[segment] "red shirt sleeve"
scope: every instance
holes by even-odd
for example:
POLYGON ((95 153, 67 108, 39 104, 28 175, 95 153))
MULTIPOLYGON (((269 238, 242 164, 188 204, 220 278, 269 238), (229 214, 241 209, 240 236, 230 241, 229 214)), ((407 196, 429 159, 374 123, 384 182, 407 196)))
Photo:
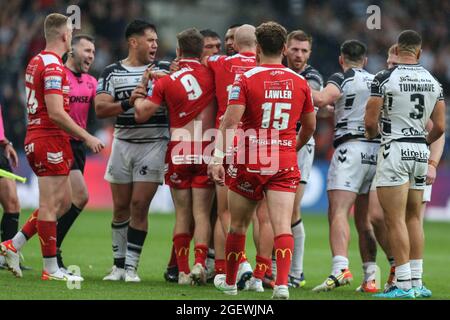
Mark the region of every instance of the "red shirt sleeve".
POLYGON ((229 93, 228 101, 228 105, 246 105, 247 103, 247 96, 246 98, 247 92, 247 85, 246 78, 245 76, 241 76, 237 81, 235 81, 229 93))
POLYGON ((62 67, 56 64, 50 64, 43 69, 42 75, 43 87, 44 91, 44 95, 49 94, 56 94, 63 95, 63 91, 62 89, 64 81, 66 75, 62 67))
POLYGON ((164 100, 164 86, 165 82, 164 80, 169 77, 164 77, 159 79, 154 83, 154 84, 152 89, 150 90, 148 94, 147 99, 154 103, 158 105, 162 104, 164 100))
POLYGON ((309 85, 306 85, 305 88, 305 100, 302 112, 305 113, 307 113, 315 111, 314 108, 312 96, 311 89, 310 91, 309 85))

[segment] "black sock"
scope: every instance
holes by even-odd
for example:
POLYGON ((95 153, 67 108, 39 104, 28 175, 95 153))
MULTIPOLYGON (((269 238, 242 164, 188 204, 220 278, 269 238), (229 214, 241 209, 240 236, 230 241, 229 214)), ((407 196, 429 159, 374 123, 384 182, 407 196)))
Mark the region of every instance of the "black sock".
POLYGON ((14 237, 18 230, 19 218, 19 213, 8 213, 4 212, 1 222, 0 229, 1 236, 1 240, 2 242, 10 239, 14 237))
POLYGON ((301 217, 298 221, 291 225, 291 228, 293 228, 302 222, 302 221, 301 217))
POLYGON ((79 215, 81 211, 82 210, 78 208, 73 204, 72 204, 70 209, 62 216, 58 219, 57 224, 57 248, 60 248, 63 241, 68 232, 72 225, 79 215))

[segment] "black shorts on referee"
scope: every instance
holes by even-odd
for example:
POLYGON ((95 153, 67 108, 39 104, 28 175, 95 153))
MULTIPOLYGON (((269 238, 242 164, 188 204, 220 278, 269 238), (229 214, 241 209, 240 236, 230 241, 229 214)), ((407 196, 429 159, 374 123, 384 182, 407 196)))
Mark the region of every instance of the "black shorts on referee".
POLYGON ((4 146, 0 146, 0 169, 6 170, 7 171, 12 172, 12 168, 8 159, 6 158, 5 153, 5 148, 4 146))
POLYGON ((86 148, 83 141, 75 140, 71 139, 70 142, 73 154, 74 160, 71 170, 80 170, 84 175, 84 171, 86 159, 86 148))

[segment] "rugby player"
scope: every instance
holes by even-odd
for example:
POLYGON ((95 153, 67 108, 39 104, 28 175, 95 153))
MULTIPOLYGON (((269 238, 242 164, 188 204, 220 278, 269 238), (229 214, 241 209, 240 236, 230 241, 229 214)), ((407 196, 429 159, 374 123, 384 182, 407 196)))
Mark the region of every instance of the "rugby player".
MULTIPOLYGON (((325 88, 319 92, 313 90, 313 97, 315 105, 322 107, 331 104, 335 104, 335 135, 334 144, 335 150, 328 173, 327 186, 329 205, 328 215, 330 232, 330 244, 332 255, 332 267, 331 274, 324 282, 313 289, 314 292, 328 291, 340 286, 349 284, 354 279, 349 269, 348 248, 350 237, 349 216, 351 208, 355 204, 355 222, 359 237, 360 248, 376 248, 376 241, 368 217, 368 195, 371 182, 375 173, 376 160, 379 144, 377 140, 367 140, 364 136, 364 120, 365 106, 370 94, 369 88, 374 76, 363 69, 367 62, 366 53, 366 46, 358 40, 347 40, 342 45, 339 59, 343 72, 332 75, 329 79, 325 88)), ((372 261, 373 257, 365 256, 372 254, 372 250, 361 250, 362 261, 372 261)), ((368 273, 375 277, 373 270, 367 270, 368 273)))
MULTIPOLYGON (((155 61, 155 57, 158 46, 158 38, 155 26, 145 21, 139 20, 133 20, 126 28, 125 35, 128 45, 128 56, 106 67, 99 79, 95 101, 95 110, 98 118, 116 117, 112 150, 106 169, 105 178, 110 184, 113 201, 112 244, 114 262, 111 272, 103 279, 113 281, 140 282, 137 272, 138 264, 147 233, 148 225, 148 209, 159 185, 163 183, 164 167, 164 155, 166 151, 169 134, 167 117, 163 109, 158 110, 156 115, 144 123, 137 124, 134 118, 134 100, 139 96, 145 97, 145 93, 134 90, 143 78, 156 77, 167 64, 155 61)), ((148 81, 150 88, 152 82, 148 81)))
POLYGON ((135 118, 137 122, 142 123, 155 116, 155 112, 165 103, 169 114, 171 137, 166 156, 167 170, 165 174, 165 183, 170 186, 175 209, 176 217, 173 240, 178 268, 178 284, 205 284, 207 275, 205 266, 208 250, 208 245, 211 233, 210 216, 214 192, 213 183, 207 176, 207 166, 205 161, 211 157, 211 151, 207 152, 210 142, 202 135, 209 129, 214 128, 214 118, 216 111, 214 95, 214 82, 212 74, 200 61, 203 52, 204 38, 197 29, 193 28, 182 31, 177 35, 178 43, 177 54, 180 70, 157 81, 147 99, 138 98, 135 103, 136 107, 135 118), (191 227, 194 223, 195 261, 191 271, 189 267, 189 258, 191 234, 191 227))
MULTIPOLYGON (((73 120, 81 127, 86 130, 89 111, 94 102, 96 93, 97 81, 94 77, 88 74, 89 69, 94 62, 95 52, 94 38, 88 35, 79 34, 72 38, 72 51, 68 53, 68 58, 65 64, 65 71, 69 79, 70 84, 69 103, 70 111, 69 113, 73 120)), ((57 256, 58 264, 63 272, 68 272, 63 262, 60 248, 65 237, 72 225, 86 205, 88 201, 88 190, 83 176, 86 159, 86 150, 83 142, 75 137, 71 137, 70 142, 74 159, 69 176, 72 192, 72 203, 70 208, 63 216, 58 219, 57 230, 57 256)))
POLYGON ((21 230, 12 239, 1 243, 0 248, 1 253, 6 256, 6 261, 13 274, 17 277, 21 277, 22 273, 19 266, 19 251, 23 246, 34 234, 38 233, 44 262, 41 280, 83 281, 82 277, 62 272, 57 264, 56 253, 57 232, 56 221, 58 216, 66 212, 71 204, 71 189, 69 175, 73 160, 69 139, 69 134, 83 140, 90 149, 97 154, 104 146, 102 142, 89 134, 75 123, 68 113, 69 109, 69 80, 64 68, 61 58, 63 54, 71 51, 72 27, 71 20, 60 14, 54 13, 47 16, 44 22, 44 30, 47 47, 36 56, 32 58, 26 69, 25 82, 26 86, 28 119, 27 132, 25 143, 25 150, 29 164, 34 172, 38 176, 39 190, 39 209, 34 211, 21 230))
POLYGON ((205 29, 200 31, 204 38, 204 47, 202 57, 207 57, 219 54, 221 51, 221 45, 222 45, 220 37, 215 31, 209 29, 205 29))
POLYGON ((281 64, 282 58, 286 48, 287 33, 284 27, 274 22, 267 22, 256 28, 257 52, 261 64, 242 75, 231 88, 227 110, 221 123, 213 159, 208 168, 209 175, 217 183, 223 186, 225 182, 225 171, 223 165, 226 149, 233 143, 228 130, 234 131, 242 117, 242 129, 250 135, 245 134, 245 148, 238 151, 235 177, 231 179, 229 186, 229 207, 231 215, 231 224, 226 243, 226 275, 217 275, 214 282, 217 289, 227 294, 237 295, 236 279, 240 260, 245 251, 246 231, 258 202, 266 194, 269 214, 275 236, 274 243, 277 265, 277 276, 272 298, 277 299, 289 299, 288 278, 294 242, 291 231, 291 217, 295 194, 300 178, 297 162, 296 150, 304 146, 315 131, 315 116, 309 87, 305 79, 281 64), (299 133, 299 139, 296 143, 295 131, 296 123, 301 118, 303 125, 299 133), (265 145, 270 149, 267 159, 257 150, 265 145), (249 159, 250 155, 256 155, 256 159, 249 159))
POLYGON ((378 73, 372 83, 371 96, 367 104, 365 122, 367 138, 373 138, 379 134, 378 120, 381 114, 381 131, 382 137, 375 179, 378 198, 383 209, 390 249, 395 261, 395 285, 385 292, 375 296, 385 298, 409 298, 430 297, 433 293, 422 284, 424 240, 422 214, 423 191, 427 182, 428 163, 430 153, 427 146, 439 139, 445 133, 445 105, 442 88, 437 80, 424 68, 418 62, 420 57, 422 40, 419 34, 412 30, 404 30, 399 36, 394 51, 398 58, 396 66, 378 73), (426 125, 430 118, 434 124, 427 135, 426 125))
MULTIPOLYGON (((18 229, 20 210, 20 205, 17 193, 16 184, 15 180, 0 178, 0 203, 3 209, 3 215, 1 220, 0 229, 1 240, 2 242, 10 239, 17 233, 18 229)), ((1 111, 1 104, 0 106, 0 169, 12 172, 12 167, 17 168, 19 159, 11 141, 6 138, 4 131, 3 119, 1 111)), ((4 256, 0 256, 0 269, 4 266, 7 267, 4 256)))
POLYGON ((237 52, 234 47, 233 45, 234 43, 234 35, 238 27, 239 27, 243 24, 233 24, 229 26, 226 32, 224 40, 225 42, 225 53, 227 56, 231 56, 236 54, 237 52))
MULTIPOLYGON (((314 157, 315 141, 313 136, 310 140, 297 154, 298 165, 301 173, 301 178, 300 183, 297 189, 292 216, 292 231, 294 238, 294 245, 293 258, 289 275, 289 285, 292 287, 303 287, 306 283, 303 271, 303 263, 305 240, 306 237, 301 215, 301 209, 300 204, 305 191, 305 187, 308 182, 313 163, 314 157)), ((311 89, 318 91, 322 90, 323 86, 323 79, 320 73, 308 63, 312 50, 312 37, 301 30, 295 30, 288 34, 286 57, 289 68, 303 76, 307 81, 311 89)), ((298 131, 302 123, 298 123, 297 129, 298 131)))

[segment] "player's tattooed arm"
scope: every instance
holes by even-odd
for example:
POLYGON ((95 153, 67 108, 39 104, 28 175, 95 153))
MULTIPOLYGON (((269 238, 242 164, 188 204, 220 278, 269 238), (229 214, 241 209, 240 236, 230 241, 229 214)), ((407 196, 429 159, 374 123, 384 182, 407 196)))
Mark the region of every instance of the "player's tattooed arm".
POLYGON ((445 132, 446 120, 445 104, 444 100, 438 100, 436 103, 433 111, 430 118, 433 123, 433 127, 427 136, 427 142, 429 145, 433 143, 439 139, 444 133, 445 132))
MULTIPOLYGON (((445 144, 445 134, 444 134, 430 145, 430 154, 428 162, 428 168, 426 180, 426 184, 429 185, 433 184, 436 178, 437 168, 438 165, 442 156, 445 144)), ((429 132, 433 129, 433 123, 430 119, 427 123, 426 130, 429 132)))
POLYGON ((365 120, 365 137, 368 139, 373 139, 379 135, 379 120, 383 103, 383 98, 374 96, 369 98, 366 107, 364 122, 365 120))

